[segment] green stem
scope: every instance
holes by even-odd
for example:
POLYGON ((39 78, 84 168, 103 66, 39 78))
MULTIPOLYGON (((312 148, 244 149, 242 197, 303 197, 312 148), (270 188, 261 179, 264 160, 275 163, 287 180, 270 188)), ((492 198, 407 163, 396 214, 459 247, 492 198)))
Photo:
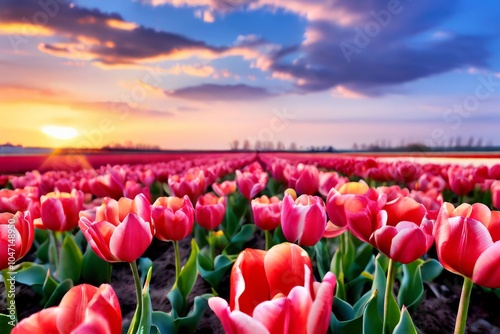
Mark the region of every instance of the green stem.
POLYGON ((51 230, 48 230, 49 240, 49 261, 50 263, 53 267, 53 271, 56 271, 59 266, 58 247, 57 238, 56 240, 55 232, 51 230))
POLYGON ((391 259, 389 259, 388 269, 387 274, 386 289, 384 298, 384 302, 383 325, 383 333, 390 333, 390 329, 388 327, 389 308, 390 298, 392 297, 394 281, 395 279, 395 270, 394 261, 391 259))
POLYGON ((8 315, 11 316, 11 310, 13 313, 14 319, 13 319, 15 324, 17 324, 17 312, 15 300, 15 284, 12 283, 12 279, 15 279, 15 273, 7 269, 5 269, 1 271, 2 278, 5 285, 5 292, 6 296, 7 304, 8 315))
POLYGON ((265 249, 266 251, 270 249, 273 245, 272 238, 272 232, 268 230, 264 230, 265 238, 265 249))
POLYGON ((471 279, 464 277, 464 281, 462 289, 461 297, 458 311, 456 321, 455 329, 454 334, 463 334, 465 331, 468 311, 470 299, 473 283, 471 279))
POLYGON ((213 263, 215 259, 215 244, 214 235, 214 231, 210 230, 212 231, 209 231, 209 245, 210 257, 212 261, 213 263))
POLYGON ((143 309, 142 302, 142 294, 141 283, 137 265, 135 260, 134 262, 130 262, 130 266, 133 274, 136 290, 137 302, 137 307, 129 328, 127 334, 134 334, 138 332, 141 317, 142 307, 143 309))
POLYGON ((181 267, 180 254, 178 241, 173 241, 175 254, 175 261, 176 273, 176 277, 175 284, 177 285, 180 275, 181 267))

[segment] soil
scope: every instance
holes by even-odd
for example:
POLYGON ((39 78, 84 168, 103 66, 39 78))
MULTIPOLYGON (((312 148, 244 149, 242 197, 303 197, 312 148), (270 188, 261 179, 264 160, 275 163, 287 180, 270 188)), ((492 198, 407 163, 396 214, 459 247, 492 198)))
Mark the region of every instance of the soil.
MULTIPOLYGON (((412 318, 421 333, 431 334, 453 333, 463 279, 445 271, 435 280, 425 286, 426 294, 422 303, 416 311, 412 312, 412 318)), ((172 243, 163 242, 155 240, 145 255, 154 261, 153 274, 150 287, 153 309, 166 312, 170 312, 170 305, 166 295, 173 283, 175 275, 174 254, 172 243)), ((499 313, 500 299, 494 294, 474 285, 471 298, 467 326, 467 333, 495 333, 500 334, 500 317, 499 313)), ((136 301, 134 284, 129 265, 125 263, 118 263, 113 265, 112 279, 111 284, 118 296, 124 321, 129 321, 133 315, 136 301)), ((30 287, 17 283, 16 290, 16 302, 20 320, 40 310, 39 297, 30 287)), ((195 333, 224 333, 223 329, 219 320, 208 307, 195 333)), ((211 292, 211 287, 199 276, 191 295, 195 296, 211 292)), ((221 297, 227 299, 229 294, 229 274, 224 279, 220 284, 221 288, 218 292, 221 297)), ((180 242, 181 257, 185 262, 188 257, 190 244, 187 239, 180 242)), ((5 294, 2 290, 0 310, 5 310, 5 294)), ((254 238, 249 244, 260 245, 262 238, 254 238)))

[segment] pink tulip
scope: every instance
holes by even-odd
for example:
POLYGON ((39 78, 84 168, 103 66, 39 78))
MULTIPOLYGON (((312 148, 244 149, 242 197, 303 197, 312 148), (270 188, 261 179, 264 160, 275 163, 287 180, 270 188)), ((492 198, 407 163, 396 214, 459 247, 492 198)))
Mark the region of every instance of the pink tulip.
POLYGON ((293 242, 298 241, 299 245, 308 246, 314 246, 321 238, 326 228, 326 218, 325 205, 323 201, 320 197, 308 195, 301 195, 296 200, 287 192, 283 200, 281 215, 281 224, 284 236, 288 241, 293 242))
POLYGON ((387 219, 386 224, 374 230, 372 235, 369 239, 370 243, 391 259, 398 262, 406 264, 413 262, 425 254, 430 248, 434 242, 433 229, 433 222, 426 218, 427 211, 423 205, 408 197, 401 197, 386 204, 384 208, 387 214, 387 219))
POLYGON ((0 189, 0 212, 6 212, 15 213, 18 211, 27 211, 30 201, 25 192, 25 191, 18 189, 14 190, 6 189, 0 189))
POLYGON ((256 196, 260 192, 265 189, 268 181, 268 174, 265 172, 258 172, 260 171, 252 172, 247 172, 249 171, 242 172, 238 169, 236 172, 236 180, 239 191, 243 194, 244 197, 250 200, 256 196))
POLYGON ((35 220, 35 227, 47 229, 54 231, 70 231, 78 225, 79 217, 79 213, 83 208, 83 201, 84 193, 74 188, 71 193, 58 192, 58 191, 50 193, 41 197, 40 203, 40 210, 41 218, 35 220))
POLYGON ((319 187, 318 189, 320 194, 326 197, 328 196, 328 194, 332 188, 336 188, 337 189, 347 182, 347 178, 339 176, 339 174, 335 172, 326 172, 320 171, 319 174, 319 187))
POLYGON ((317 167, 310 165, 298 164, 295 168, 294 167, 288 176, 288 187, 294 189, 299 195, 304 194, 310 195, 314 195, 317 193, 319 186, 319 173, 317 167))
POLYGON ((497 209, 500 209, 500 181, 496 180, 491 184, 490 190, 492 195, 492 206, 497 209))
POLYGON ((79 226, 91 247, 97 255, 107 262, 133 262, 143 254, 149 246, 155 233, 154 226, 151 222, 151 207, 144 195, 140 194, 133 199, 122 198, 118 201, 109 198, 105 198, 101 207, 97 210, 96 217, 96 221, 92 222, 88 218, 84 217, 80 218, 79 226))
POLYGON ((200 197, 199 197, 195 207, 195 212, 196 222, 201 226, 207 230, 211 231, 221 224, 224 218, 226 211, 226 206, 225 197, 218 197, 210 193, 208 193, 200 197))
POLYGON ((34 240, 34 225, 31 219, 29 211, 25 211, 24 213, 18 211, 16 214, 8 213, 0 213, 0 270, 6 269, 10 265, 24 257, 30 249, 34 240))
POLYGON ((173 175, 168 178, 168 184, 172 190, 172 194, 177 197, 184 197, 186 194, 190 199, 193 205, 197 200, 205 191, 206 187, 205 173, 201 170, 189 170, 186 174, 182 176, 178 175, 173 175))
POLYGON ((463 204, 455 208, 449 203, 444 203, 437 218, 434 233, 436 241, 436 247, 438 258, 444 268, 452 272, 470 278, 475 284, 491 288, 500 288, 500 248, 500 211, 492 211, 482 203, 468 204, 463 204))
POLYGON ((194 223, 194 209, 188 196, 184 196, 184 198, 172 197, 160 197, 152 204, 151 211, 152 219, 156 229, 156 233, 155 235, 159 240, 166 241, 178 241, 184 238, 191 233, 194 223))
POLYGON ((224 196, 228 196, 236 192, 237 188, 236 181, 229 181, 229 180, 223 182, 219 184, 215 183, 212 184, 212 188, 215 193, 220 197, 224 196))
POLYGON ((274 196, 270 198, 264 195, 264 196, 252 200, 251 204, 254 220, 256 226, 263 230, 274 230, 280 224, 281 220, 281 202, 278 197, 274 196))

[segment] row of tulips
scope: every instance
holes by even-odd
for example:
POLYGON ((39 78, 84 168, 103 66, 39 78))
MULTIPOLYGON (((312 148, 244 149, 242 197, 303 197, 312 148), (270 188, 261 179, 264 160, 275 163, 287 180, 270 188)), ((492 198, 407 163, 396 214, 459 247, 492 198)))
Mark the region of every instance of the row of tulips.
POLYGON ((216 313, 227 333, 298 333, 350 332, 417 333, 409 311, 415 311, 423 297, 423 279, 431 280, 440 274, 441 266, 427 254, 435 243, 438 260, 444 268, 464 277, 464 291, 456 326, 456 333, 464 332, 468 301, 473 283, 490 288, 500 288, 499 257, 500 215, 482 203, 460 204, 465 199, 487 198, 484 194, 493 190, 495 169, 397 163, 389 165, 368 159, 295 162, 267 155, 239 157, 233 161, 180 161, 179 166, 188 167, 184 173, 172 167, 173 174, 166 176, 152 166, 108 166, 85 182, 86 171, 64 174, 53 183, 55 191, 41 181, 58 173, 32 174, 10 178, 10 185, 23 188, 1 190, 1 223, 2 275, 8 292, 9 275, 17 276, 20 284, 40 285, 46 308, 19 323, 12 332, 23 333, 38 328, 59 333, 84 332, 122 333, 122 317, 116 295, 104 279, 99 289, 85 283, 89 262, 94 270, 109 271, 109 263, 129 262, 136 286, 137 307, 133 320, 123 322, 130 333, 154 331, 164 333, 194 330, 207 305, 216 313), (173 241, 176 262, 175 284, 167 294, 173 308, 169 314, 152 310, 149 289, 151 266, 143 256, 155 237, 162 241, 173 241), (11 266, 8 235, 11 221, 15 221, 15 261, 21 260, 35 243, 36 261, 11 266), (212 287, 212 293, 196 297, 190 311, 187 300, 199 273, 212 287), (229 302, 216 295, 220 281, 232 265, 229 302), (191 254, 182 268, 178 242, 192 237, 191 254), (265 235, 265 250, 243 249, 253 236, 265 235), (69 323, 66 308, 78 309, 82 314, 69 323), (127 182, 136 182, 140 191, 128 192, 127 182), (401 282, 396 301, 393 289, 395 278, 401 282), (68 179, 72 182, 63 192, 58 186, 68 179), (474 186, 463 191, 464 178, 474 186), (89 185, 101 179, 100 189, 89 185), (336 167, 336 172, 320 166, 336 167))

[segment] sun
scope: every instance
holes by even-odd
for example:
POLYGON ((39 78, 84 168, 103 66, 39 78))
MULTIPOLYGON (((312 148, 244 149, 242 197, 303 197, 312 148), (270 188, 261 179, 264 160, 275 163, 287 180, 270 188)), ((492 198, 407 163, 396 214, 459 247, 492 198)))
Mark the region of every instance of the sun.
POLYGON ((51 137, 58 139, 64 140, 68 140, 74 138, 79 134, 77 130, 75 128, 64 126, 44 126, 41 128, 42 132, 51 137))

